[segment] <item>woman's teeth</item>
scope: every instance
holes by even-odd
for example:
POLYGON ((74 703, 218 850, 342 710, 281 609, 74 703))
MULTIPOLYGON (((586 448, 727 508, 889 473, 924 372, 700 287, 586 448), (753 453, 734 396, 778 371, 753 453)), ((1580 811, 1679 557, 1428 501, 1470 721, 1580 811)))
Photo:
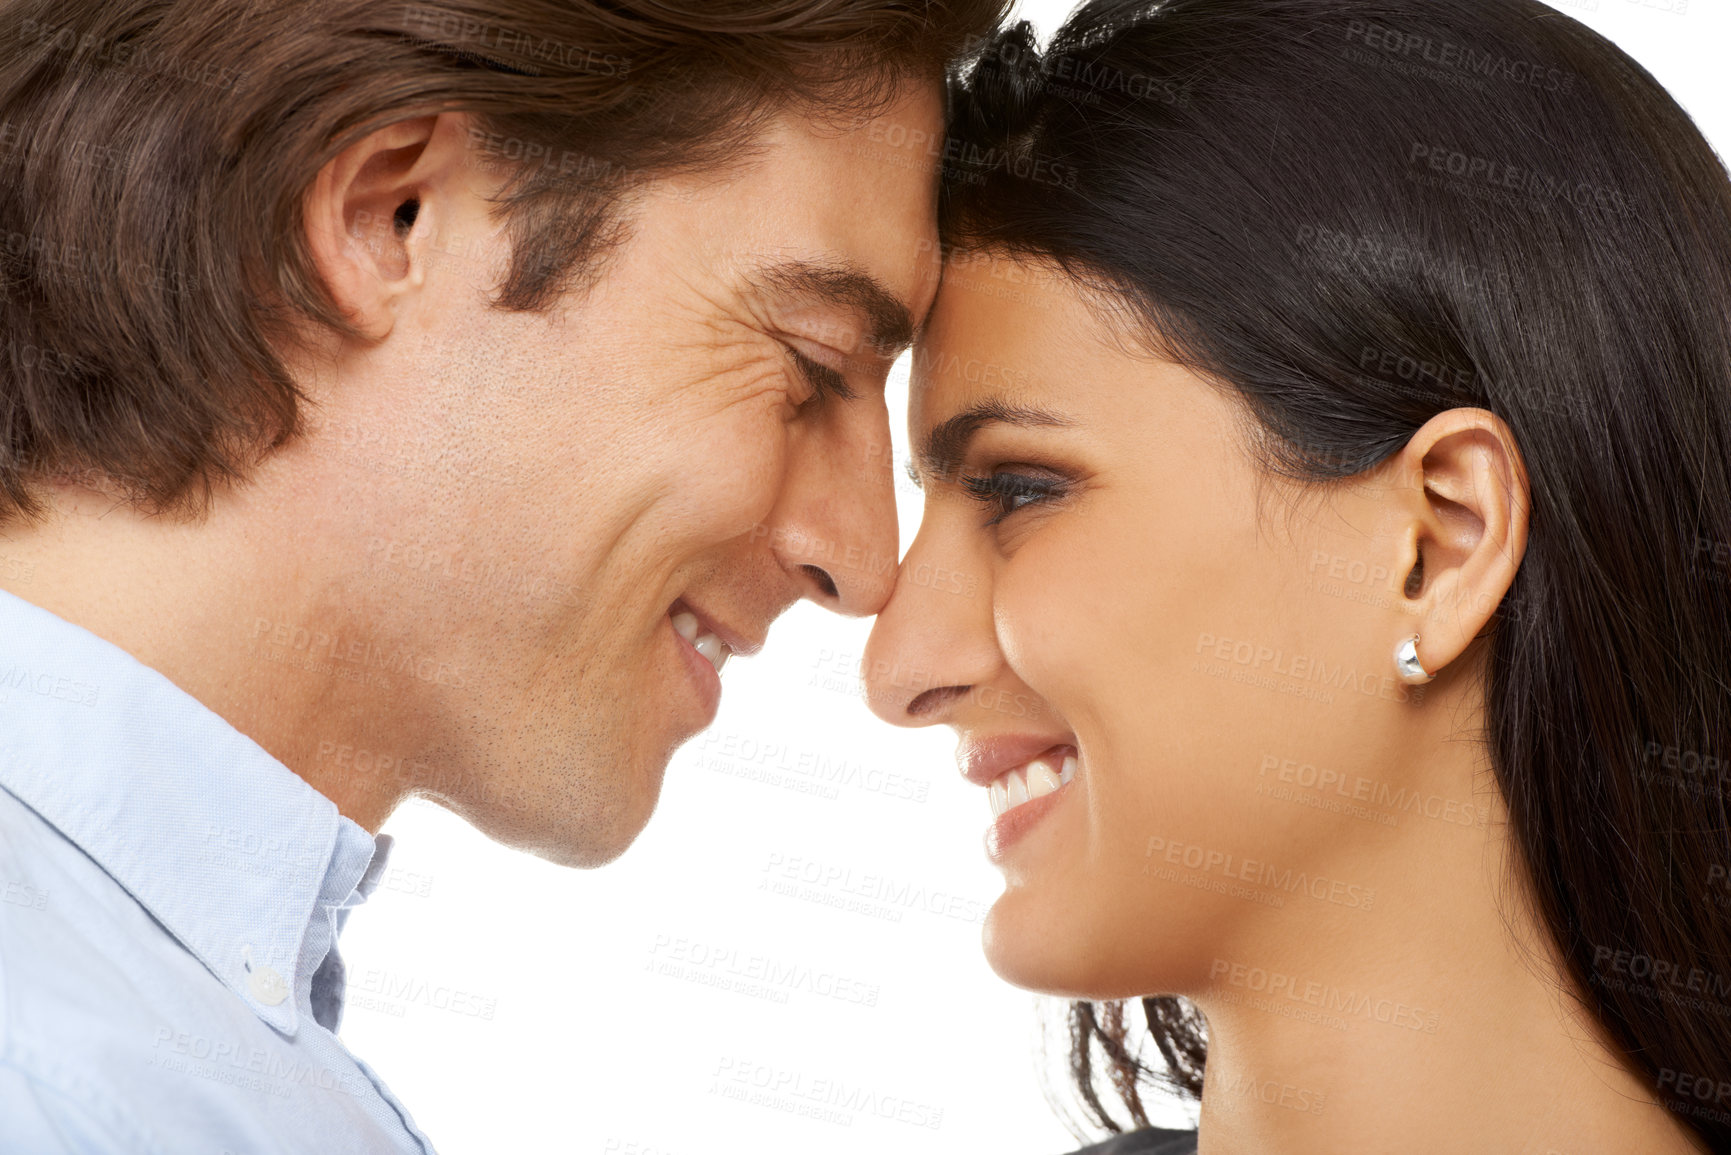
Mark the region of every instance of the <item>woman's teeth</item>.
POLYGON ((997 778, 988 788, 988 798, 994 819, 1016 806, 1051 793, 1072 780, 1077 768, 1077 756, 1065 755, 1061 760, 1054 755, 1043 755, 1028 763, 997 778))
POLYGON ((674 630, 697 650, 719 672, 731 651, 718 637, 711 633, 699 633, 699 621, 693 613, 683 611, 672 616, 671 620, 674 630))

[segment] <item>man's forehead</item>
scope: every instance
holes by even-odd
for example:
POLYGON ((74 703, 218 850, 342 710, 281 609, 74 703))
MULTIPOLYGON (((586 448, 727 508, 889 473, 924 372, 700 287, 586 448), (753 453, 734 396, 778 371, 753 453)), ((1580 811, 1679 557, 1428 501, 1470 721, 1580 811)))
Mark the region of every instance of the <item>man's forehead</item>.
POLYGON ((858 116, 842 127, 819 119, 806 130, 813 135, 809 166, 798 161, 786 173, 797 182, 789 192, 805 202, 796 211, 809 214, 818 242, 892 292, 917 328, 934 301, 942 266, 936 219, 944 129, 941 88, 933 82, 909 85, 895 102, 871 116, 858 116))

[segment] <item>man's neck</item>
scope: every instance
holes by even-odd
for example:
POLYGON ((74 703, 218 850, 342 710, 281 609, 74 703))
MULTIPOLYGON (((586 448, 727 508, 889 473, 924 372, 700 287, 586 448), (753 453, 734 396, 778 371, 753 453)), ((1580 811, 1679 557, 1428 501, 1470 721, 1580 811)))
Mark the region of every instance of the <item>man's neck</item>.
POLYGON ((273 526, 270 494, 257 489, 224 495, 202 520, 145 516, 110 498, 83 490, 63 489, 53 494, 46 518, 0 528, 0 587, 111 643, 162 674, 338 804, 339 811, 374 833, 407 791, 404 782, 386 776, 357 774, 327 753, 346 746, 381 746, 378 715, 363 684, 344 677, 339 663, 321 660, 314 641, 330 649, 361 608, 342 595, 308 551, 297 564, 294 551, 309 544, 287 526, 273 526))

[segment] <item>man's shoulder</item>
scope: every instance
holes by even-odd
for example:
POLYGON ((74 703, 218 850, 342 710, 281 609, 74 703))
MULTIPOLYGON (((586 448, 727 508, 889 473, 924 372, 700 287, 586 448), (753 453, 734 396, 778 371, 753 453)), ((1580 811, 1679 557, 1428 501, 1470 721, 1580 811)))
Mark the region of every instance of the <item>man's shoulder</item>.
POLYGON ((0 788, 0 1021, 8 1039, 62 1051, 89 1031, 93 1037, 113 1037, 117 1031, 142 1030, 157 1018, 222 1014, 226 992, 135 899, 98 864, 7 790, 0 788))
MULTIPOLYGON (((332 1151, 419 1151, 401 1113, 327 1032, 306 1015, 292 1036, 281 1035, 223 983, 115 879, 9 791, 0 787, 0 1151, 38 1150, 27 1142, 31 1119, 41 1118, 43 1133, 111 1136, 113 1143, 81 1145, 77 1150, 147 1152, 199 1149, 261 1150, 269 1136, 297 1128, 312 1149, 332 1151)), ((187 883, 196 887, 201 865, 188 865, 187 883)))
POLYGON ((126 893, 64 837, 7 790, 0 788, 0 1150, 163 1150, 114 1097, 104 1073, 108 1040, 147 1036, 149 1022, 167 1012, 161 1000, 148 998, 150 962, 124 932, 126 893))
POLYGON ((62 844, 56 832, 6 789, 0 786, 0 917, 15 916, 19 910, 41 912, 47 911, 50 892, 40 877, 63 848, 44 835, 53 835, 62 844))
POLYGON ((66 1077, 64 1072, 46 1072, 8 1047, 0 1056, 0 1149, 44 1155, 65 1155, 123 1151, 140 1155, 164 1155, 164 1149, 135 1125, 120 1104, 93 1093, 91 1088, 80 1086, 77 1076, 66 1077))

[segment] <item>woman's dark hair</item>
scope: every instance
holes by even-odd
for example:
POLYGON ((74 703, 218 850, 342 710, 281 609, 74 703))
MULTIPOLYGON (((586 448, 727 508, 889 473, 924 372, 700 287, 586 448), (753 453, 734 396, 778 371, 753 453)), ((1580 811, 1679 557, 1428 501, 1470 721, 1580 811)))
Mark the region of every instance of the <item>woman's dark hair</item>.
MULTIPOLYGON (((197 511, 218 482, 231 481, 299 430, 301 397, 280 355, 312 323, 349 330, 314 269, 302 233, 301 198, 324 163, 374 129, 443 110, 474 113, 474 160, 510 180, 500 200, 514 255, 496 305, 539 310, 586 281, 619 233, 616 209, 632 189, 656 177, 728 164, 770 114, 791 107, 842 118, 882 108, 906 79, 941 80, 951 60, 996 27, 1007 0, 153 0, 7 0, 0 4, 0 523, 41 513, 40 485, 69 475, 112 485, 145 509, 197 511)), ((405 203, 396 218, 408 226, 417 206, 405 203)))
MULTIPOLYGON (((1690 118, 1645 70, 1593 31, 1532 0, 1097 0, 1079 9, 1041 54, 1026 24, 1000 34, 957 84, 941 222, 951 252, 1046 260, 1144 323, 1150 348, 1229 385, 1251 413, 1261 458, 1271 471, 1317 484, 1365 472, 1395 454, 1428 419, 1455 406, 1485 407, 1510 425, 1529 473, 1530 530, 1523 562, 1487 633, 1486 736, 1520 864, 1578 995, 1652 1092, 1717 1151, 1730 1151, 1731 1017, 1731 920, 1709 892, 1729 898, 1731 745, 1731 181, 1690 118)), ((1122 1004, 1072 1006, 1072 1067, 1089 1120, 1116 1132, 1093 1079, 1100 1063, 1140 1124, 1137 1083, 1151 1078, 1199 1098, 1206 1057, 1205 1022, 1183 998, 1141 1000, 1164 1070, 1135 1053, 1122 1004)))

